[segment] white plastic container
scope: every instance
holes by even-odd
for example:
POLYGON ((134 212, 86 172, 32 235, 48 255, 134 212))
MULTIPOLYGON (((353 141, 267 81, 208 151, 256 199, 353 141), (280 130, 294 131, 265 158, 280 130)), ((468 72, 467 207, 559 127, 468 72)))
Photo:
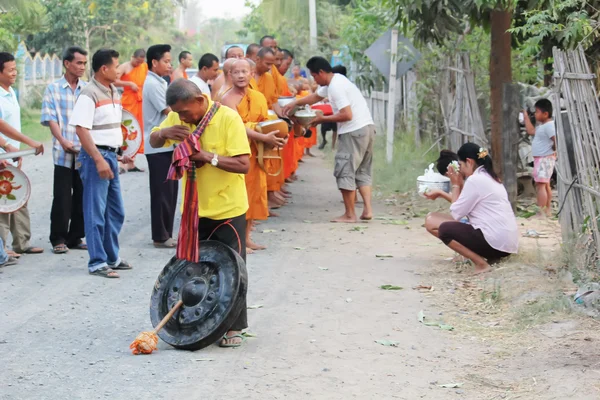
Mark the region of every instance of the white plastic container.
POLYGON ((451 186, 450 179, 447 177, 442 175, 437 172, 433 171, 434 164, 430 164, 428 169, 425 170, 424 175, 417 177, 417 185, 418 193, 424 197, 425 193, 431 190, 438 189, 442 190, 447 193, 450 193, 451 186))

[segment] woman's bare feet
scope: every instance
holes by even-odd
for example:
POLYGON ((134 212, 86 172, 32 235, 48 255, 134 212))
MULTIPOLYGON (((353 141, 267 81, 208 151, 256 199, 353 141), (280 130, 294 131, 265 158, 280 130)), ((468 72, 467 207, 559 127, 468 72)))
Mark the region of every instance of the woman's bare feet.
POLYGON ((246 254, 254 254, 254 250, 253 250, 248 247, 246 249, 246 254))
POLYGON ((361 215, 360 219, 365 221, 372 220, 373 217, 372 212, 363 211, 362 215, 361 215))
POLYGON ((356 223, 357 221, 356 215, 352 216, 350 216, 345 214, 341 216, 331 220, 331 222, 336 223, 356 223))

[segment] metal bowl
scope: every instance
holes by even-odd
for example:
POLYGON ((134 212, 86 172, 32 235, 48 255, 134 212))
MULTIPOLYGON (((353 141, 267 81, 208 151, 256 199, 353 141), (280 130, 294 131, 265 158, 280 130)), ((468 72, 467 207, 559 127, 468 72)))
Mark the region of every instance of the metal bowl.
POLYGON ((418 192, 422 195, 428 190, 439 189, 447 193, 450 193, 451 186, 449 178, 447 181, 432 181, 420 178, 417 178, 417 188, 418 192))

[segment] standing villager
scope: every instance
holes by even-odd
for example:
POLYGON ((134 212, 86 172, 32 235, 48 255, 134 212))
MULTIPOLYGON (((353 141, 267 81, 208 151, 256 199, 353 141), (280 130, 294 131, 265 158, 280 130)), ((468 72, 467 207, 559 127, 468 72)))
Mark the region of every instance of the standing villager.
MULTIPOLYGON (((177 68, 173 70, 172 74, 170 76, 170 80, 173 81, 180 78, 188 79, 188 75, 186 69, 193 67, 193 58, 192 54, 188 51, 183 51, 179 54, 178 61, 179 59, 179 64, 177 68)), ((147 67, 150 68, 150 66, 147 67)))
POLYGON ((343 75, 333 73, 332 68, 328 61, 321 57, 312 57, 307 63, 307 67, 315 80, 320 86, 317 92, 295 101, 285 107, 284 111, 289 112, 296 106, 315 103, 324 99, 328 98, 333 110, 333 115, 327 116, 318 116, 313 120, 313 125, 329 122, 334 122, 338 124, 338 148, 335 158, 334 176, 336 177, 338 188, 342 193, 345 209, 345 213, 331 222, 355 223, 357 219, 355 208, 357 187, 364 201, 364 209, 360 219, 365 220, 372 219, 371 197, 373 144, 375 137, 375 126, 365 99, 359 89, 343 75))
POLYGON ((87 64, 87 52, 79 47, 69 47, 64 51, 62 60, 65 71, 63 77, 49 85, 44 94, 42 106, 41 124, 49 128, 53 137, 54 183, 51 213, 50 240, 54 253, 59 254, 65 253, 72 249, 87 250, 87 246, 82 241, 85 235, 83 211, 83 187, 75 160, 82 147, 74 126, 68 125, 77 98, 87 83, 81 79, 85 73, 87 64))
POLYGON ((211 89, 208 82, 214 80, 218 76, 219 72, 219 60, 215 55, 210 53, 205 53, 200 59, 198 65, 198 70, 197 74, 189 79, 198 86, 202 93, 207 95, 211 98, 211 89))
MULTIPOLYGON (((24 143, 36 150, 36 154, 43 154, 44 148, 42 144, 28 137, 21 133, 21 123, 20 108, 17 97, 12 87, 16 83, 17 73, 17 65, 13 55, 6 52, 0 52, 0 153, 19 151, 20 143, 24 143)), ((20 254, 36 254, 44 252, 42 248, 30 246, 31 228, 28 208, 26 204, 19 210, 11 214, 0 214, 0 235, 2 250, 0 254, 0 263, 5 265, 14 264, 14 260, 9 260, 7 256, 18 258, 20 254), (9 232, 12 236, 13 240, 12 244, 13 250, 5 252, 4 247, 6 245, 9 232)), ((22 163, 20 158, 18 162, 19 168, 22 163)))
MULTIPOLYGON (((172 168, 169 174, 169 179, 182 179, 184 198, 182 205, 182 222, 178 239, 177 257, 197 263, 199 240, 217 240, 229 246, 246 259, 245 229, 248 206, 244 176, 248 172, 250 150, 244 125, 239 115, 233 110, 211 101, 207 94, 203 94, 197 86, 190 81, 181 79, 172 83, 167 90, 167 104, 171 107, 172 111, 156 130, 152 132, 150 143, 155 148, 178 145, 175 151, 172 168), (183 132, 181 126, 189 128, 187 132, 183 132)), ((244 339, 240 332, 247 327, 247 311, 245 301, 241 313, 219 345, 225 347, 239 347, 244 339)))
POLYGON ((269 215, 267 196, 267 175, 258 164, 258 148, 259 142, 272 148, 285 147, 285 139, 276 137, 279 131, 274 131, 267 134, 263 134, 256 131, 257 124, 268 120, 268 107, 265 97, 258 91, 251 89, 249 85, 251 74, 250 64, 245 60, 238 60, 234 63, 231 72, 234 87, 224 96, 223 104, 237 111, 241 117, 246 127, 246 132, 250 143, 251 153, 249 170, 245 178, 249 207, 246 216, 247 223, 246 228, 246 246, 248 251, 263 250, 267 247, 254 243, 251 239, 251 232, 254 220, 266 220, 269 215))
MULTIPOLYGON (((143 49, 136 49, 132 56, 131 60, 120 65, 117 72, 117 80, 114 85, 118 87, 123 87, 122 104, 123 108, 131 113, 136 119, 140 125, 142 133, 144 131, 142 103, 143 95, 143 85, 147 75, 148 67, 145 61, 146 51, 143 49)), ((134 172, 143 172, 143 170, 135 166, 134 162, 135 158, 134 156, 131 161, 122 167, 120 174, 127 171, 134 172)), ((144 154, 144 139, 137 154, 144 154)))
MULTIPOLYGON (((118 161, 118 154, 122 141, 121 123, 122 117, 121 97, 114 83, 117 79, 117 70, 119 53, 110 49, 100 49, 92 56, 92 67, 94 75, 90 82, 82 91, 76 102, 69 124, 75 127, 82 147, 78 159, 80 175, 83 183, 83 201, 85 230, 89 255, 88 269, 90 274, 107 278, 119 278, 118 270, 131 270, 132 266, 120 258, 118 237, 124 221, 124 208, 120 186, 118 161)), ((125 163, 131 160, 123 159, 125 163)))
POLYGON ((161 77, 169 74, 171 67, 170 45, 164 44, 149 46, 146 54, 149 71, 144 84, 143 95, 143 104, 145 148, 144 152, 148 162, 149 176, 151 224, 152 240, 155 248, 174 248, 177 244, 173 237, 173 230, 178 192, 178 180, 167 180, 167 176, 172 160, 174 147, 155 148, 150 145, 150 137, 152 129, 159 126, 171 110, 166 101, 166 93, 168 85, 161 77))

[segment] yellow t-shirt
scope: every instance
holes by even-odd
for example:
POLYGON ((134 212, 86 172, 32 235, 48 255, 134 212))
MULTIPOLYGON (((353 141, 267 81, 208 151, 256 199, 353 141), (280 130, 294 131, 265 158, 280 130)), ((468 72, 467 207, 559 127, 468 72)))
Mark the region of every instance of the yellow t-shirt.
MULTIPOLYGON (((196 170, 196 178, 198 194, 198 213, 200 218, 207 218, 215 220, 220 220, 240 216, 249 209, 244 175, 227 172, 210 164, 206 164, 200 168, 196 170)), ((245 127, 240 116, 233 110, 225 106, 221 106, 208 125, 200 139, 202 149, 220 156, 232 157, 251 153, 245 127)), ((176 112, 170 112, 165 120, 157 127, 153 131, 179 125, 183 125, 189 127, 191 131, 195 131, 196 125, 183 123, 176 112)), ((164 147, 176 145, 181 142, 170 140, 166 140, 164 147)), ((185 194, 187 174, 182 177, 182 189, 185 194)), ((213 102, 209 100, 209 109, 213 102)), ((185 204, 182 204, 182 212, 185 204)))

